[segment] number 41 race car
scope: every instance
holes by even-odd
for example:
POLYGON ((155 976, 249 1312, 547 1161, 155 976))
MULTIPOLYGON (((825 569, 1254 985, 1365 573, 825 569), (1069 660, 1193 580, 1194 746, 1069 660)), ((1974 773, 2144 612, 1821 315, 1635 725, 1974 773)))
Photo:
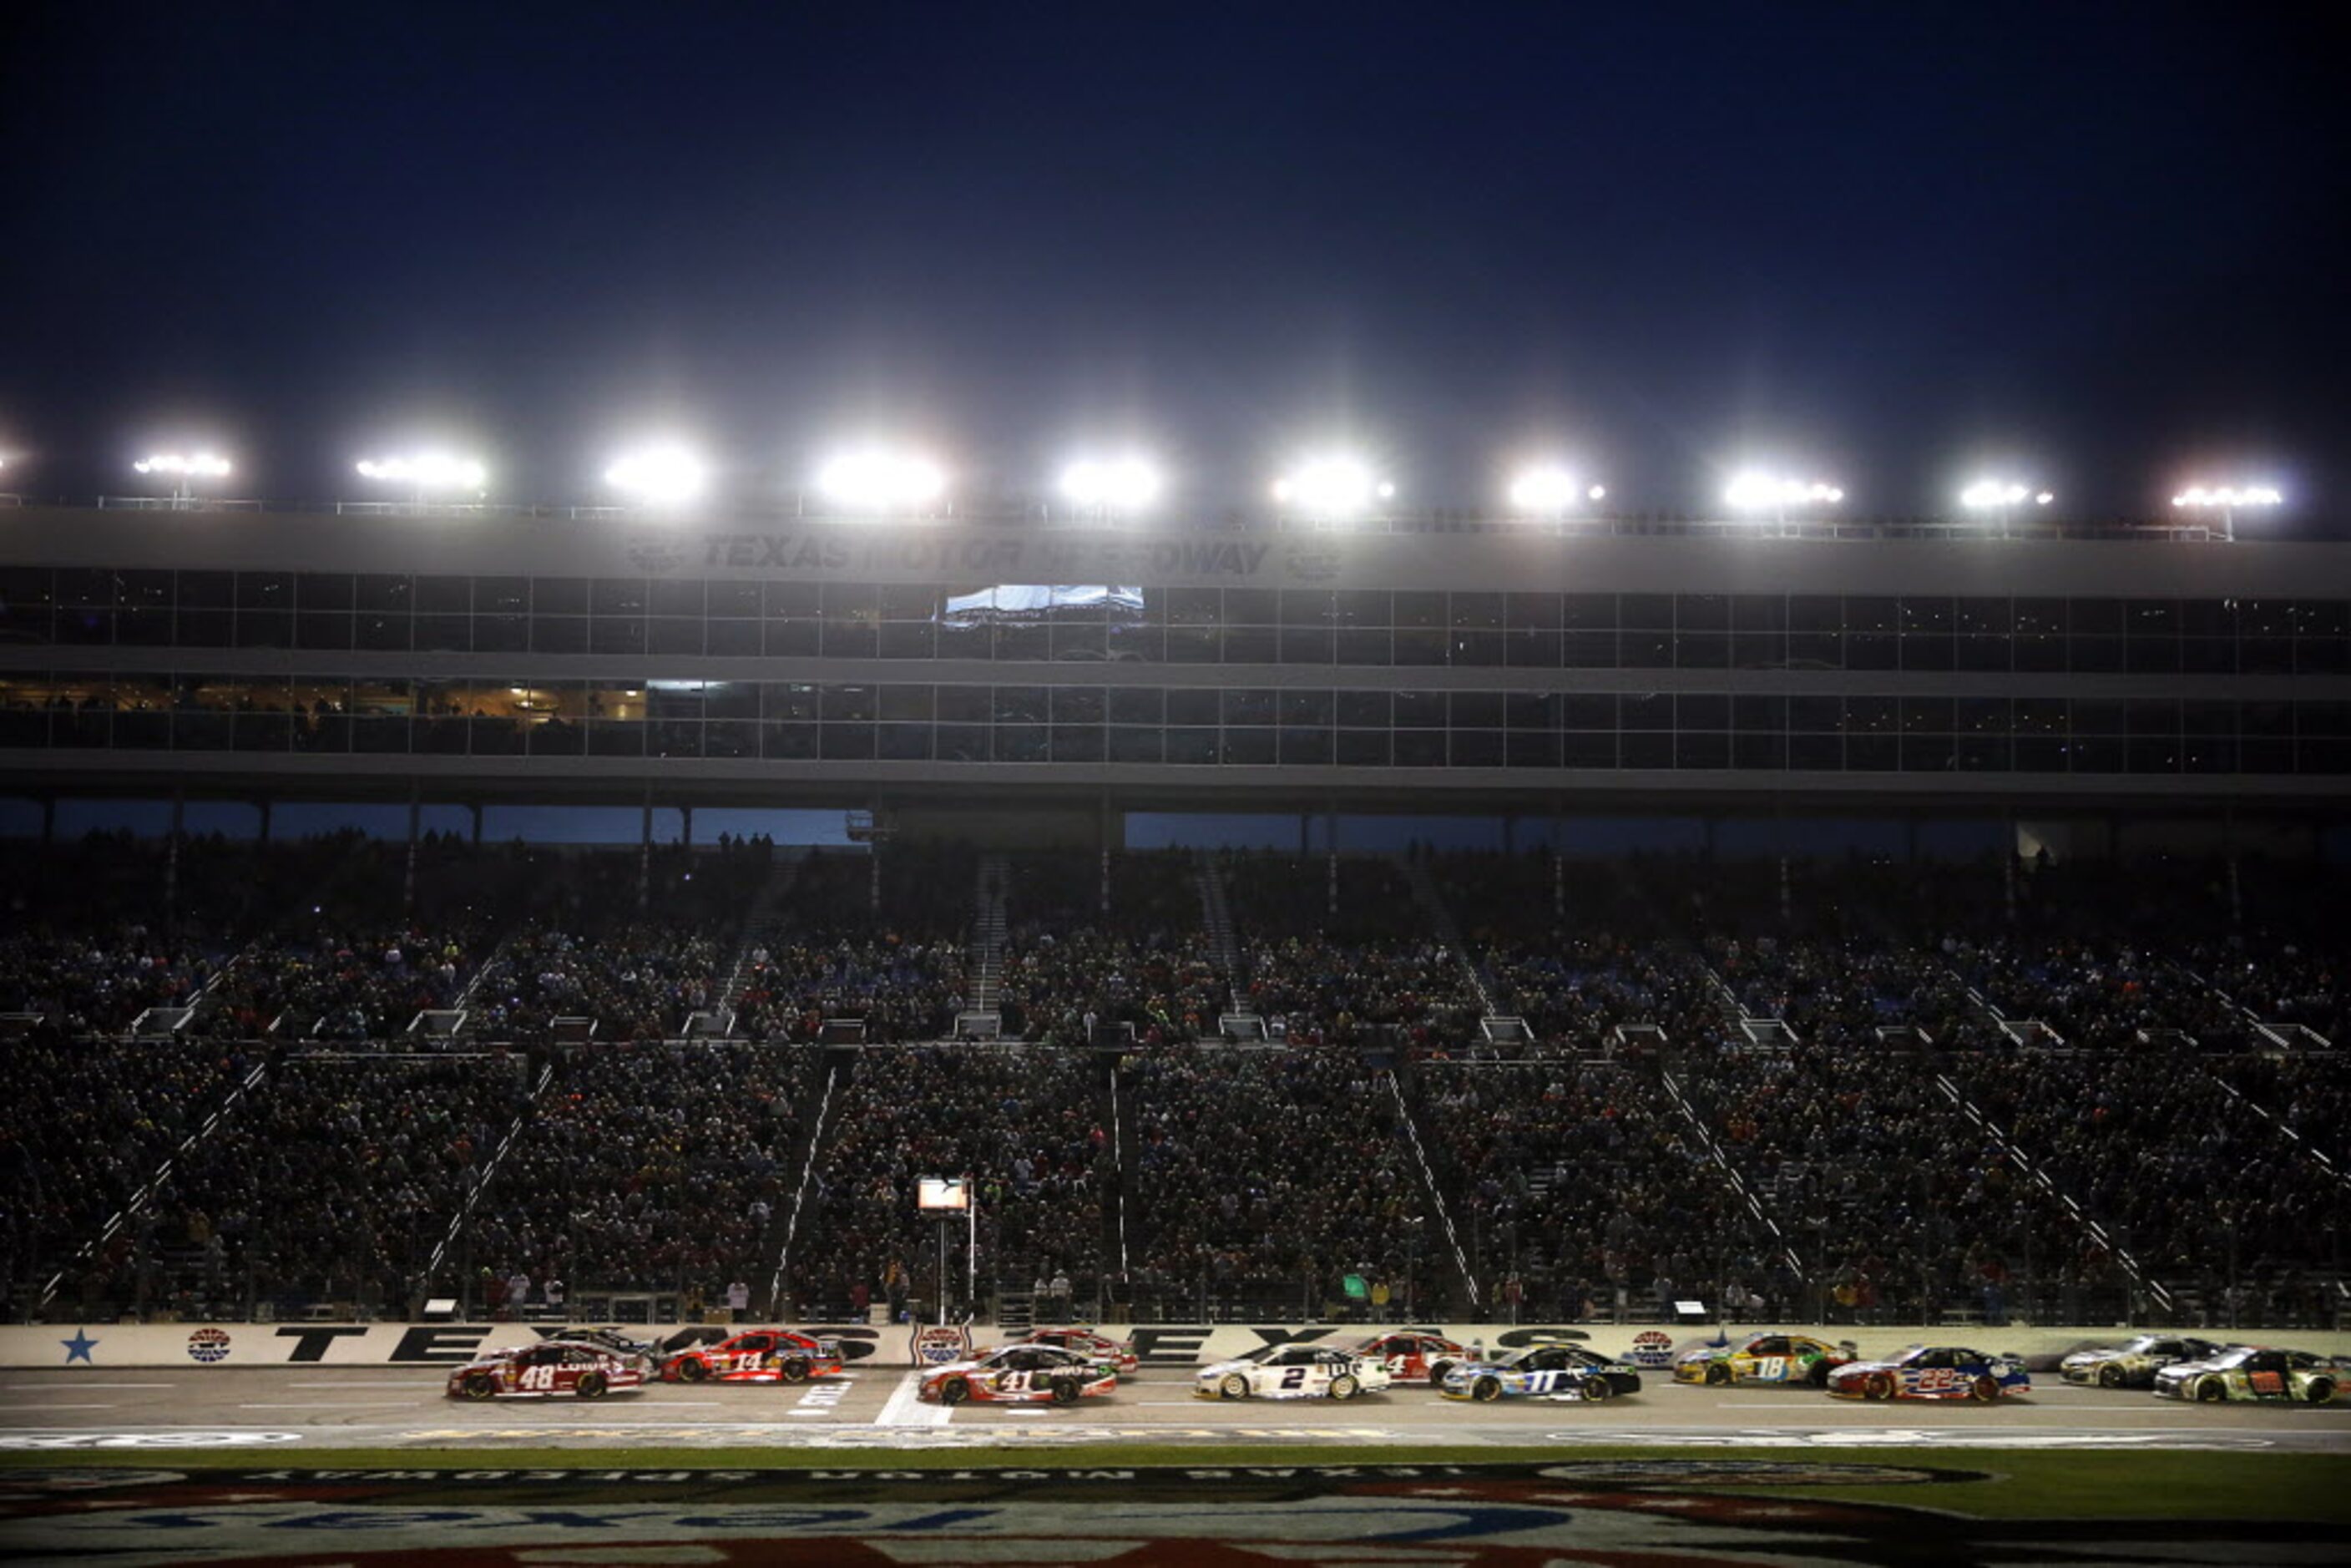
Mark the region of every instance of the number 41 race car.
POLYGON ((547 1343, 521 1348, 489 1352, 452 1372, 445 1387, 448 1396, 479 1400, 568 1395, 590 1401, 611 1391, 640 1391, 645 1379, 642 1370, 620 1357, 590 1346, 574 1343, 547 1343))
POLYGON ((1081 1397, 1105 1396, 1116 1392, 1116 1369, 1109 1364, 1050 1345, 1016 1343, 940 1366, 925 1375, 918 1388, 918 1398, 952 1406, 970 1402, 1071 1404, 1081 1397))
POLYGON ((1972 1400, 1991 1405, 2004 1396, 2030 1394, 2030 1378, 2021 1360, 2011 1355, 1995 1355, 1959 1347, 1915 1345, 1886 1360, 1852 1362, 1831 1372, 1827 1390, 1833 1396, 1876 1400, 1901 1399, 1972 1400))

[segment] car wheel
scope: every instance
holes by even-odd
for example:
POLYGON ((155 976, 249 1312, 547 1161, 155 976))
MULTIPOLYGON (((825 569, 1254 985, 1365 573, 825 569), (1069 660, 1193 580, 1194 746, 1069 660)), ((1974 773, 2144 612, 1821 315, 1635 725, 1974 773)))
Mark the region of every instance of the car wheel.
POLYGON ((699 1383, 707 1376, 707 1366, 699 1357, 694 1357, 681 1362, 677 1367, 680 1379, 688 1383, 699 1383))
POLYGON ((1080 1386, 1075 1379, 1065 1377, 1053 1380, 1050 1388, 1052 1402, 1061 1405, 1073 1404, 1080 1396, 1080 1386))
POLYGON ((1471 1394, 1473 1399, 1482 1402, 1489 1402, 1499 1398, 1501 1389, 1499 1379, 1490 1375, 1479 1377, 1472 1386, 1471 1394))
POLYGON ((2308 1401, 2313 1404, 2326 1404, 2331 1402, 2335 1396, 2335 1387, 2332 1380, 2323 1376, 2313 1379, 2307 1387, 2308 1401))
POLYGON ((1971 1397, 1977 1402, 1986 1404, 1996 1404, 2001 1396, 2000 1385, 1992 1376, 1986 1375, 1975 1378, 1970 1390, 1971 1397))
POLYGON ((1219 1386, 1220 1396, 1227 1399, 1245 1399, 1249 1394, 1249 1381, 1244 1375, 1236 1373, 1228 1375, 1221 1380, 1219 1386))
POLYGON ((1583 1392, 1585 1401, 1594 1403, 1604 1403, 1614 1397, 1615 1391, 1614 1385, 1608 1377, 1603 1375, 1585 1380, 1583 1392))
POLYGON ((1448 1361, 1440 1361, 1431 1364, 1428 1374, 1428 1382, 1432 1387, 1442 1387, 1447 1375, 1454 1364, 1448 1361))
POLYGON ((1343 1374, 1333 1378, 1329 1386, 1329 1396, 1334 1400, 1343 1402, 1353 1398, 1360 1391, 1360 1384, 1354 1375, 1343 1374))
POLYGON ((971 1388, 967 1380, 959 1377, 948 1380, 940 1387, 939 1396, 942 1404, 952 1406, 961 1405, 971 1397, 971 1388))
POLYGON ((1705 1381, 1708 1385, 1717 1386, 1729 1385, 1732 1381, 1732 1371, 1727 1364, 1718 1362, 1708 1364, 1705 1375, 1705 1381))
POLYGON ((1895 1393, 1895 1383, 1891 1374, 1876 1373, 1867 1375, 1864 1380, 1862 1393, 1865 1399, 1884 1401, 1892 1399, 1895 1393))
POLYGON ((2125 1383, 2124 1374, 2120 1366, 2111 1362, 2101 1365, 2098 1371, 2096 1380, 2100 1386, 2110 1389, 2121 1389, 2125 1383))
POLYGON ((2196 1397, 2198 1401, 2209 1403, 2224 1401, 2226 1397, 2226 1386, 2222 1380, 2217 1377, 2209 1377, 2200 1381, 2197 1387, 2196 1397))
POLYGON ((486 1400, 494 1396, 496 1390, 496 1384, 491 1375, 485 1373, 475 1373, 467 1375, 462 1385, 462 1391, 466 1398, 474 1400, 486 1400))
POLYGON ((1831 1368, 1827 1361, 1823 1359, 1813 1363, 1808 1374, 1808 1380, 1811 1386, 1816 1389, 1825 1389, 1829 1384, 1831 1368))
POLYGON ((785 1360, 781 1365, 781 1375, 784 1381, 797 1384, 807 1380, 810 1373, 810 1364, 807 1359, 795 1357, 785 1360))
POLYGON ((584 1400, 601 1399, 608 1392, 609 1381, 605 1375, 598 1371, 589 1371, 580 1375, 575 1385, 576 1397, 584 1400))

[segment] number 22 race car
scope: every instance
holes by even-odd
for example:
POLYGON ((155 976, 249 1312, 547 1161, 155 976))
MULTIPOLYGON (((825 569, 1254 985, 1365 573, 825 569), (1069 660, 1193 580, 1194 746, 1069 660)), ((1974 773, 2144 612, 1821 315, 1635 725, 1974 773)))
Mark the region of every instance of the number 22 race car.
POLYGON ((2021 1360, 2011 1355, 1995 1355, 1959 1347, 1915 1345, 1886 1360, 1852 1362, 1831 1372, 1827 1390, 1833 1396, 1876 1400, 1896 1399, 1972 1400, 1990 1405, 2002 1397, 2031 1393, 2030 1378, 2021 1360))

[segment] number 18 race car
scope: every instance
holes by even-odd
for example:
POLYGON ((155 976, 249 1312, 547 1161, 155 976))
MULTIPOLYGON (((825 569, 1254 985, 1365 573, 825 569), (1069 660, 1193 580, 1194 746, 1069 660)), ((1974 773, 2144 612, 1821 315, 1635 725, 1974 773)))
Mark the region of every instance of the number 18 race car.
POLYGON ((2021 1360, 2011 1355, 1995 1355, 1959 1347, 1913 1345, 1890 1359, 1851 1362, 1831 1372, 1827 1390, 1833 1396, 1876 1400, 1901 1399, 1971 1400, 1991 1405, 2003 1396, 2030 1394, 2030 1378, 2021 1360))
POLYGON ((1080 1398, 1114 1394, 1118 1382, 1114 1365, 1048 1344, 1016 1343, 940 1366, 925 1375, 917 1390, 919 1399, 952 1406, 971 1402, 1072 1404, 1080 1398))
POLYGON ((1814 1387, 1826 1387, 1832 1371, 1857 1358, 1857 1348, 1849 1341, 1834 1346, 1806 1336, 1765 1332, 1729 1344, 1701 1344, 1676 1355, 1672 1371, 1676 1381, 1716 1385, 1808 1384, 1814 1387))
POLYGON ((1233 1399, 1258 1396, 1276 1398, 1327 1397, 1345 1402, 1360 1393, 1385 1391, 1394 1380, 1384 1365, 1338 1349, 1290 1343, 1204 1367, 1196 1375, 1195 1396, 1233 1399))
POLYGON ((822 1341, 782 1328, 768 1328, 743 1332, 714 1345, 698 1345, 674 1353, 662 1362, 660 1375, 664 1381, 700 1382, 708 1379, 730 1383, 800 1383, 811 1377, 837 1375, 844 1369, 838 1342, 822 1341))
POLYGON ((1563 1402, 1604 1402, 1620 1395, 1639 1393, 1643 1385, 1639 1371, 1614 1362, 1598 1353, 1579 1346, 1556 1344, 1534 1346, 1492 1362, 1466 1363, 1448 1368, 1439 1390, 1447 1398, 1484 1401, 1520 1396, 1563 1402))
POLYGON ((1114 1341, 1084 1327, 1048 1327, 1036 1330, 1019 1343, 1043 1345, 1067 1350, 1090 1360, 1110 1364, 1122 1377, 1134 1375, 1139 1370, 1139 1361, 1131 1341, 1114 1341))
POLYGON ((645 1380, 644 1373, 628 1361, 591 1346, 574 1343, 545 1343, 521 1348, 489 1352, 452 1372, 446 1386, 447 1396, 482 1401, 496 1397, 570 1395, 582 1399, 599 1399, 611 1391, 640 1391, 645 1380))
POLYGON ((2162 1367, 2155 1374, 2154 1391, 2158 1396, 2200 1402, 2258 1400, 2328 1404, 2347 1380, 2341 1362, 2304 1352, 2238 1345, 2199 1361, 2179 1363, 2162 1367))

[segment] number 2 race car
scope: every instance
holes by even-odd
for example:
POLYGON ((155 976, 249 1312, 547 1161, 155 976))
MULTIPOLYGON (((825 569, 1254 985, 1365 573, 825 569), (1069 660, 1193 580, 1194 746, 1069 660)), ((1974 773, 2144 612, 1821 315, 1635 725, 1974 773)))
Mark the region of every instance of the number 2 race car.
POLYGON ((926 1374, 918 1388, 918 1398, 952 1406, 967 1402, 1071 1404, 1082 1397, 1107 1396, 1117 1389, 1115 1366, 1067 1350, 1044 1344, 1015 1343, 941 1366, 926 1374))
POLYGON ((2153 1388, 2158 1370, 2178 1362, 2199 1361, 2221 1353, 2222 1345, 2200 1339, 2166 1334, 2139 1334, 2121 1344, 2088 1348, 2064 1355, 2060 1365, 2061 1375, 2068 1383, 2096 1385, 2108 1388, 2153 1388))
POLYGON ((2158 1396, 2200 1402, 2240 1400, 2330 1403, 2347 1379, 2341 1362, 2304 1352, 2238 1345, 2199 1361, 2178 1363, 2159 1369, 2155 1375, 2154 1391, 2158 1396))
POLYGON ((1327 1397, 1343 1402, 1363 1392, 1384 1392, 1393 1381, 1385 1366, 1338 1349, 1304 1344, 1290 1344, 1202 1368, 1196 1375, 1195 1396, 1232 1399, 1257 1396, 1278 1398, 1327 1397))
POLYGON ((1034 1331, 1018 1343, 1044 1345, 1067 1350, 1085 1358, 1111 1365, 1121 1377, 1137 1375, 1140 1364, 1131 1341, 1114 1341, 1089 1329, 1079 1327, 1048 1327, 1034 1331))
POLYGON ((565 1394, 593 1401, 613 1391, 640 1391, 646 1378, 643 1371, 625 1359, 589 1345, 545 1342, 526 1347, 489 1352, 452 1372, 446 1385, 447 1396, 480 1401, 498 1397, 540 1397, 565 1394))
POLYGON ((675 1352, 663 1361, 659 1373, 664 1381, 700 1382, 708 1379, 730 1383, 801 1383, 811 1377, 837 1375, 844 1369, 838 1342, 820 1340, 781 1328, 767 1328, 744 1332, 713 1345, 700 1345, 675 1352))
POLYGON ((1672 1373, 1677 1382, 1707 1384, 1711 1385, 1808 1384, 1814 1387, 1826 1387, 1832 1371, 1857 1358, 1857 1349, 1850 1341, 1834 1346, 1806 1336, 1766 1332, 1727 1344, 1700 1344, 1676 1355, 1672 1373))
POLYGON ((1520 1396, 1563 1402, 1604 1402, 1619 1395, 1639 1393, 1643 1385, 1639 1371, 1614 1362, 1598 1353, 1579 1346, 1556 1344, 1533 1346, 1495 1361, 1460 1364, 1448 1369, 1439 1391, 1448 1398, 1485 1401, 1520 1396))
POLYGON ((2021 1360, 2013 1355, 1995 1355, 1959 1347, 1915 1345, 1886 1360, 1851 1362, 1831 1372, 1827 1390, 1833 1396, 1876 1400, 1901 1399, 1972 1400, 1991 1405, 2003 1396, 2030 1394, 2030 1378, 2021 1360))

